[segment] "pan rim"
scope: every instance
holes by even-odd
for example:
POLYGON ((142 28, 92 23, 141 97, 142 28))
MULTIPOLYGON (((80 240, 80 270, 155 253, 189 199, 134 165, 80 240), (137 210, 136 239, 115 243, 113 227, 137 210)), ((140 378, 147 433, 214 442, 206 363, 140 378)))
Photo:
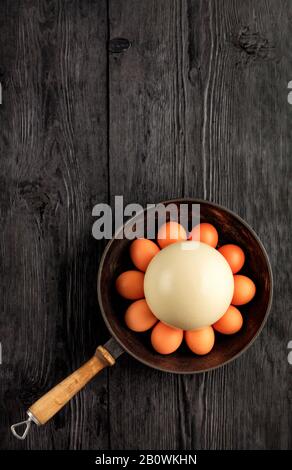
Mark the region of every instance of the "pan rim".
MULTIPOLYGON (((107 318, 103 305, 101 291, 100 281, 105 259, 112 244, 116 238, 114 237, 108 242, 104 249, 99 265, 97 277, 97 294, 100 310, 104 321, 110 333, 125 351, 141 363, 149 367, 163 372, 181 375, 190 375, 204 373, 212 371, 224 366, 230 363, 236 359, 249 349, 253 344, 262 331, 266 323, 271 310, 273 298, 274 282, 271 264, 266 250, 262 242, 252 227, 240 216, 231 210, 221 205, 208 200, 184 197, 186 198, 177 198, 163 201, 159 204, 183 203, 202 204, 207 204, 213 207, 224 211, 234 217, 248 229, 258 244, 263 254, 267 264, 270 283, 270 287, 269 298, 265 314, 262 323, 253 337, 242 349, 233 356, 225 361, 215 366, 209 367, 205 369, 190 371, 179 371, 153 365, 136 354, 131 351, 116 334, 113 330, 107 318)), ((148 210, 144 206, 143 211, 128 220, 132 220, 143 213, 148 210)), ((124 229, 125 223, 119 230, 124 229)))

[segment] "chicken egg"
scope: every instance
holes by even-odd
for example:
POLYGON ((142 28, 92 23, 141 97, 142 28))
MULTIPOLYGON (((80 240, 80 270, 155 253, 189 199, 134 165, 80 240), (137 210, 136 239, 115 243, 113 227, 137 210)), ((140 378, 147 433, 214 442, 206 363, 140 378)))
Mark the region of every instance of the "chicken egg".
POLYGON ((151 335, 151 342, 153 347, 158 353, 163 354, 170 354, 177 350, 181 344, 183 339, 183 331, 180 329, 174 328, 163 323, 159 322, 153 329, 151 335))
POLYGON ((237 273, 243 267, 245 260, 245 255, 243 251, 239 246, 232 244, 227 244, 222 246, 217 250, 225 257, 225 258, 229 264, 233 273, 237 273))
POLYGON ((117 292, 123 297, 127 299, 134 300, 139 299, 144 297, 144 273, 137 271, 133 270, 129 270, 119 275, 117 279, 115 284, 117 292))
POLYGON ((130 256, 133 263, 138 269, 145 272, 149 263, 152 259, 160 250, 158 246, 152 241, 147 239, 138 239, 133 241, 130 247, 130 256))
POLYGON ((214 345, 215 340, 214 329, 210 326, 205 327, 205 328, 187 331, 185 333, 185 339, 186 343, 191 351, 196 354, 200 355, 204 355, 209 353, 212 349, 214 345))
POLYGON ((240 312, 237 308, 232 305, 230 305, 230 306, 224 315, 214 324, 213 323, 213 328, 217 331, 223 334, 227 334, 227 335, 236 333, 240 330, 243 324, 243 318, 240 312))
POLYGON ((195 241, 199 241, 206 244, 211 246, 215 249, 218 243, 218 233, 215 227, 209 223, 201 223, 194 227, 190 233, 189 239, 195 241))
POLYGON ((141 299, 134 302, 130 305, 126 311, 125 316, 125 322, 129 329, 133 330, 131 331, 142 332, 146 331, 149 329, 158 321, 149 308, 145 299, 141 299))
POLYGON ((187 238, 186 232, 183 226, 175 221, 171 221, 167 223, 162 225, 159 230, 157 236, 157 241, 160 247, 164 248, 169 245, 177 242, 186 240, 187 238))
POLYGON ((254 283, 249 277, 243 275, 239 275, 237 274, 235 275, 234 276, 234 292, 233 297, 231 303, 234 305, 243 305, 251 301, 255 295, 256 291, 256 287, 254 283))

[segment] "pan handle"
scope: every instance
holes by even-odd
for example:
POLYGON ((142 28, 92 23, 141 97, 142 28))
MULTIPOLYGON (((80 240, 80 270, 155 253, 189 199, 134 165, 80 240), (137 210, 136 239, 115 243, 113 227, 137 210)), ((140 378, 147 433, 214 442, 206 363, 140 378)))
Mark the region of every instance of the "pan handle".
POLYGON ((65 379, 58 384, 32 405, 27 412, 28 416, 27 420, 13 425, 11 428, 13 435, 19 439, 25 439, 29 430, 32 421, 33 422, 38 425, 43 425, 67 404, 70 399, 78 392, 96 375, 104 368, 115 364, 115 359, 104 346, 99 346, 96 351, 93 357, 82 366, 65 379), (25 426, 24 432, 21 435, 17 430, 19 428, 25 426))

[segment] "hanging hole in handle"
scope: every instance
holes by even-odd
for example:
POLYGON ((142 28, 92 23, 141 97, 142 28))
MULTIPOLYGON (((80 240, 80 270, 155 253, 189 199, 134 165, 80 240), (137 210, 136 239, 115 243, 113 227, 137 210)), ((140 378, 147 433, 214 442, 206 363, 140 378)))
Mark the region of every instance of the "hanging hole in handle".
POLYGON ((33 420, 31 416, 29 416, 27 420, 22 421, 11 426, 11 431, 14 436, 18 439, 20 440, 24 440, 26 437, 28 433, 33 420), (21 427, 25 426, 24 430, 22 434, 19 434, 16 429, 23 428, 21 427))

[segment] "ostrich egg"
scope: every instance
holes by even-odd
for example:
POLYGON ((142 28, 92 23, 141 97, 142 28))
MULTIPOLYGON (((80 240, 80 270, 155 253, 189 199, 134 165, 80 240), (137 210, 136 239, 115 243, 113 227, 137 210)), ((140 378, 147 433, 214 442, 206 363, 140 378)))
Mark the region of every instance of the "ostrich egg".
POLYGON ((234 285, 233 275, 230 266, 220 252, 206 244, 194 241, 185 241, 172 244, 163 249, 152 259, 145 273, 144 286, 145 298, 151 310, 157 318, 168 325, 186 330, 198 329, 215 323, 227 310, 233 297, 234 285))

